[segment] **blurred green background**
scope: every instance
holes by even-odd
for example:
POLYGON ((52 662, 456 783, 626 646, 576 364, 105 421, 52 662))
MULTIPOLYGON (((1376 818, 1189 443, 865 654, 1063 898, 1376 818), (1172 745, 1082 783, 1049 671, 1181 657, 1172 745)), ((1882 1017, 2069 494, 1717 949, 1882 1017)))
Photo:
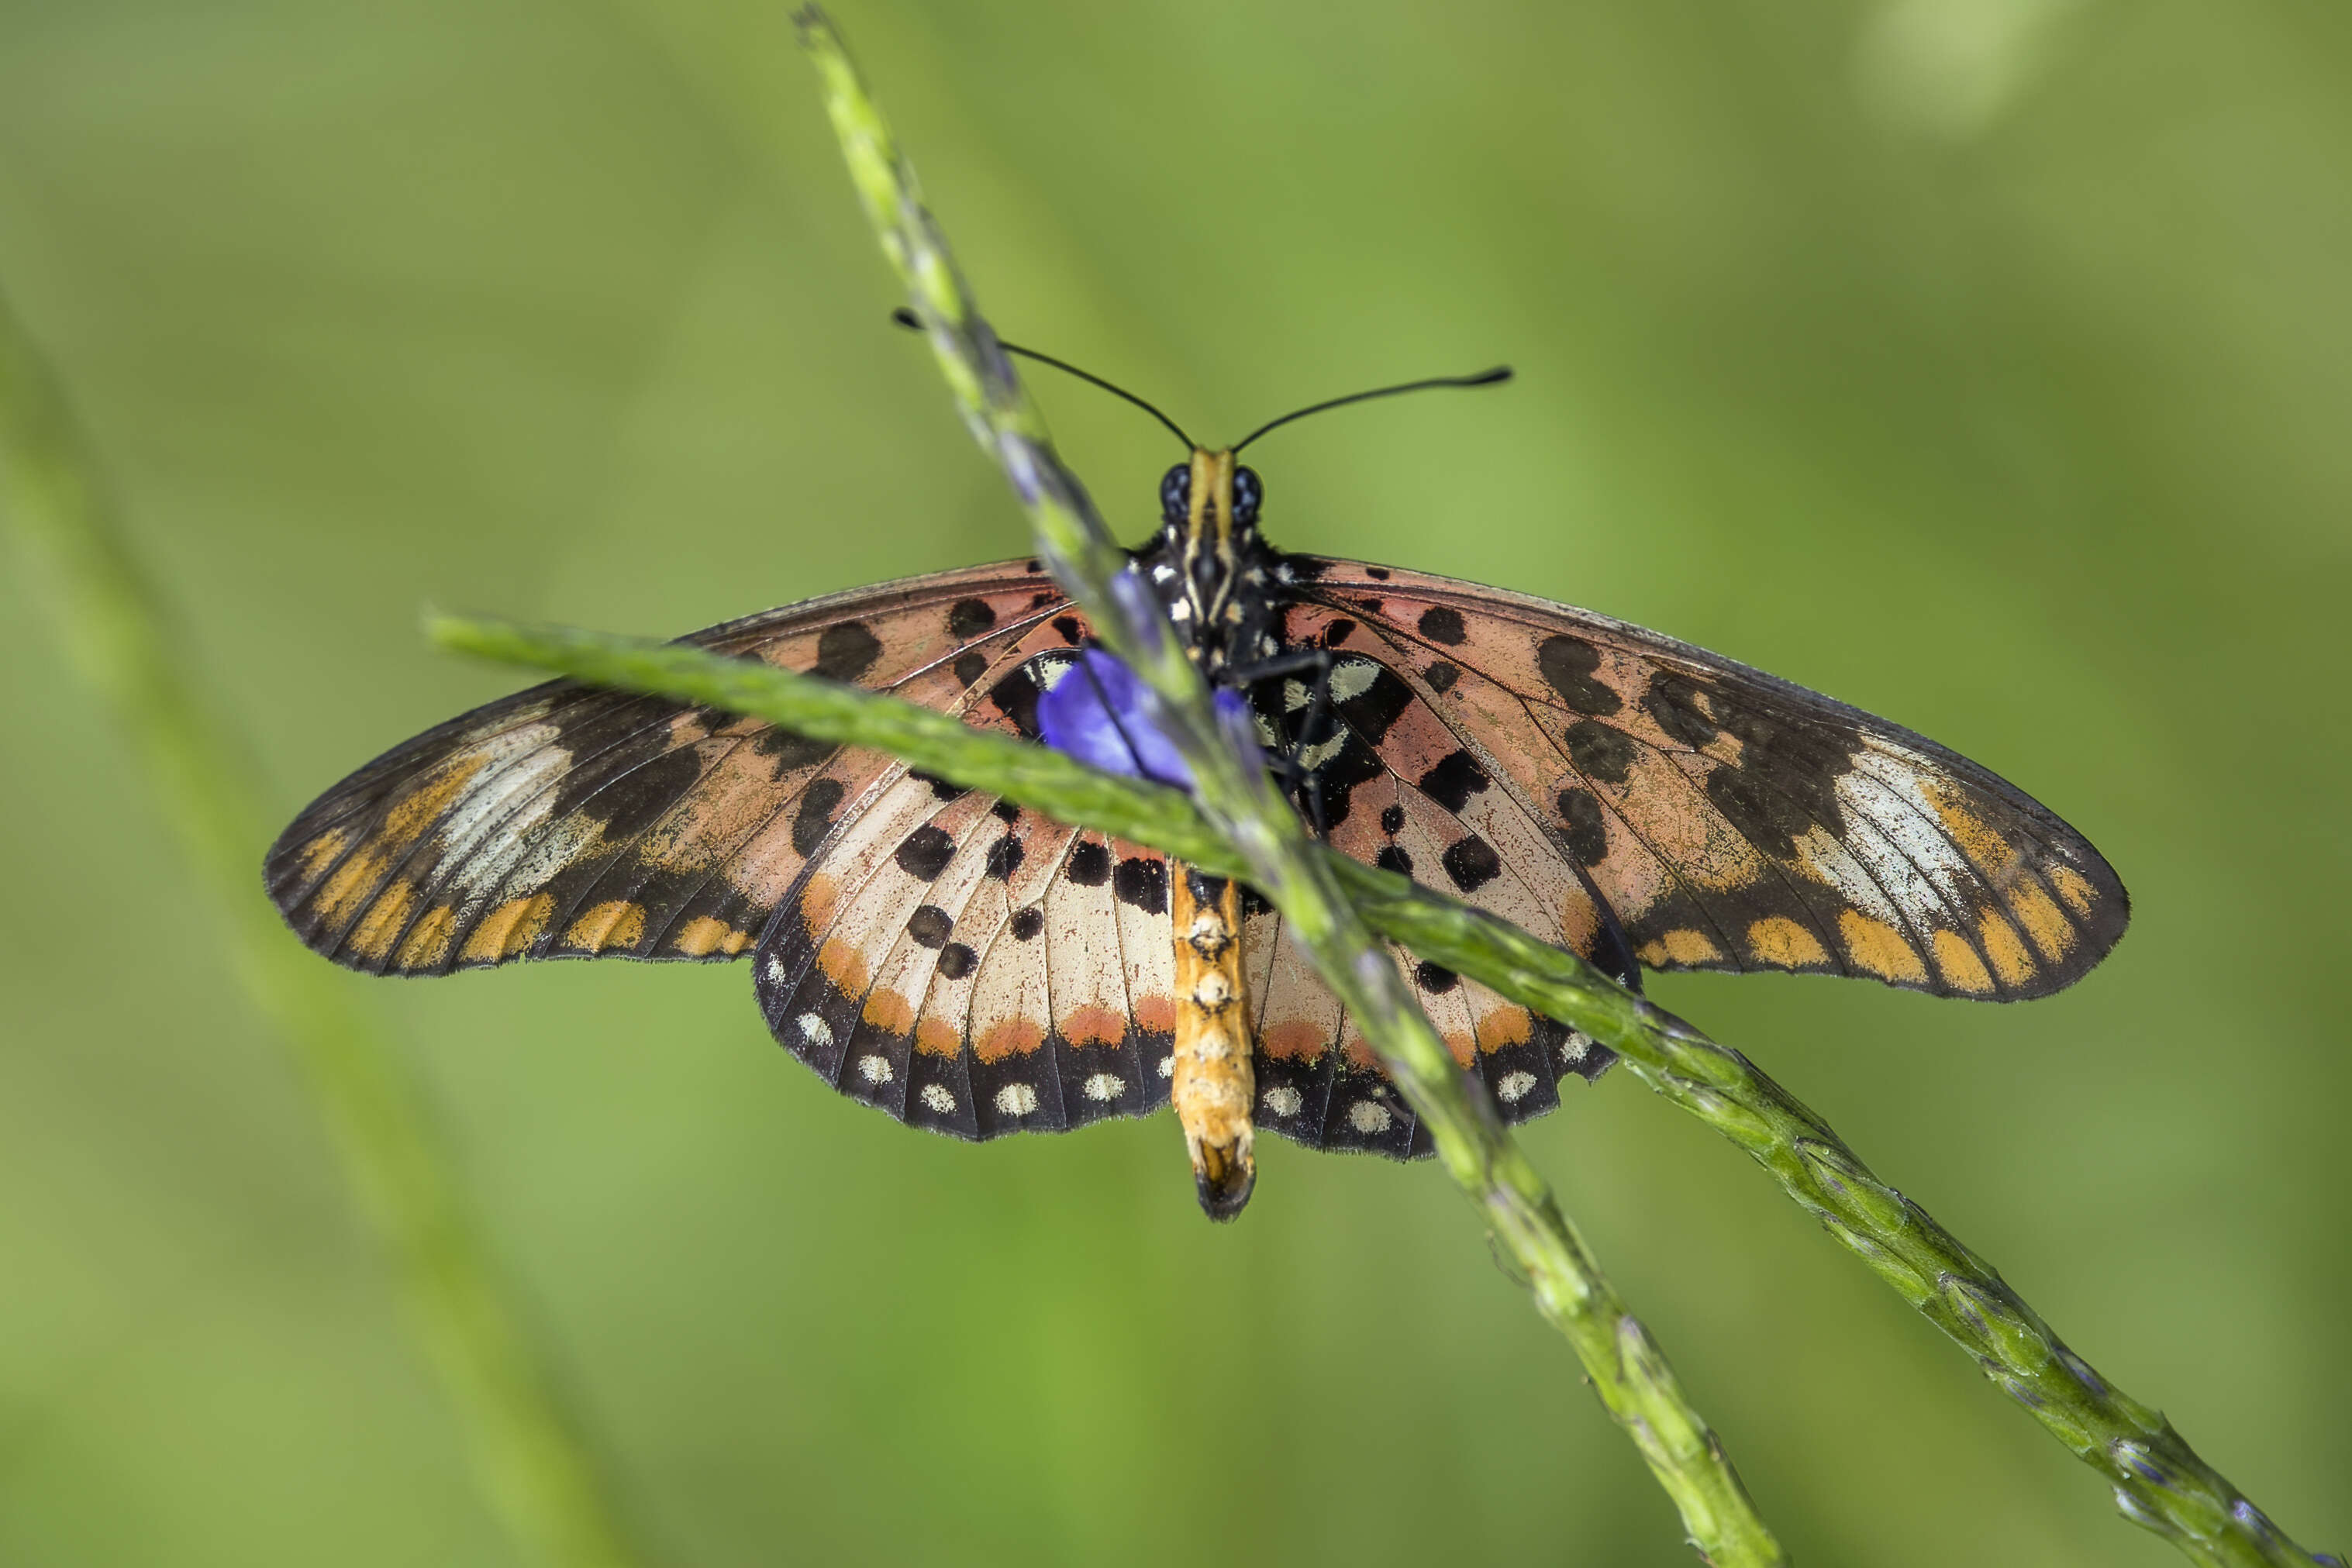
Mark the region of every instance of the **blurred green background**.
MULTIPOLYGON (((1000 327, 1141 389, 1210 438, 1377 381, 1515 362, 1510 390, 1384 404, 1300 426, 1256 452, 1276 541, 1510 585, 1649 623, 1891 716, 1995 767, 2083 827, 2125 874, 2138 916, 2116 957, 2068 995, 2004 1009, 1809 979, 1671 978, 1654 992, 1780 1075, 2309 1546, 2352 1545, 2352 1177, 2345 1163, 2344 833, 2352 430, 2352 10, 2326 3, 2021 0, 969 5, 843 2, 838 12, 1000 327)), ((893 297, 775 0, 7 0, 0 5, 0 279, 57 361, 181 615, 188 665, 250 735, 283 814, 389 743, 518 683, 420 646, 423 601, 664 634, 851 584, 1024 551, 1018 515, 957 425, 924 350, 886 325, 893 297)), ((1688 1561, 1669 1510, 1437 1172, 1272 1149, 1245 1219, 1202 1224, 1169 1120, 973 1148, 916 1134, 829 1094, 766 1039, 740 969, 599 965, 349 985, 418 1064, 519 1290, 656 1554, 667 1563, 1688 1561)), ((0 1562, 38 1563, 512 1563, 289 1063, 245 1002, 117 726, 75 681, 14 566, 0 596, 9 715, 0 779, 0 1562)), ((1807 1564, 2160 1564, 2169 1549, 2116 1522, 2104 1489, 1734 1150, 1617 1073, 1526 1139, 1728 1444, 1767 1516, 1807 1564)), ((1039 382, 1060 439, 1116 521, 1141 535, 1171 444, 1141 415, 1070 382, 1039 382)))

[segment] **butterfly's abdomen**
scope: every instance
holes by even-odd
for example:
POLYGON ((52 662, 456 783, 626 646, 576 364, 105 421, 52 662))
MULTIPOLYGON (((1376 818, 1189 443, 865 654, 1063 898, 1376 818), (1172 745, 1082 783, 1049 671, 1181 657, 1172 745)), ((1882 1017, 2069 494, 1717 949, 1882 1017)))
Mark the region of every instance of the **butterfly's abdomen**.
POLYGON ((1255 1090, 1252 1036, 1244 978, 1238 890, 1232 882, 1181 866, 1171 886, 1177 1001, 1171 1092, 1194 1170, 1201 1206, 1213 1220, 1231 1220, 1246 1206, 1255 1178, 1252 1115, 1255 1090))

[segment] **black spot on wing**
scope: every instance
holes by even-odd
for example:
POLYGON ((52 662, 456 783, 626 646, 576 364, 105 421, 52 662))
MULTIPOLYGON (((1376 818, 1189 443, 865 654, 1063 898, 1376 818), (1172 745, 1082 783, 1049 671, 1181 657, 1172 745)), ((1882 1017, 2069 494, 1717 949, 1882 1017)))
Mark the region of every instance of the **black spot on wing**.
POLYGON ((992 845, 985 857, 984 869, 986 874, 998 880, 1009 882, 1025 858, 1025 848, 1018 838, 1009 833, 992 845))
POLYGON ((1024 905, 1013 913, 1009 923, 1010 932, 1016 940, 1024 942, 1033 940, 1043 932, 1044 917, 1042 911, 1037 905, 1024 905))
POLYGON ((1418 788, 1450 812, 1459 814, 1472 796, 1488 788, 1491 781, 1485 770, 1466 749, 1457 749, 1430 768, 1416 783, 1418 788))
POLYGON ((952 918, 938 905, 925 904, 919 907, 909 918, 906 928, 910 938, 922 946, 935 950, 943 946, 952 930, 952 918))
POLYGON ((947 624, 950 633, 959 640, 970 640, 995 626, 997 618, 993 609, 984 599, 969 598, 955 602, 950 609, 947 624))
POLYGON ((1603 811, 1597 799, 1588 790, 1572 787, 1559 791, 1557 807, 1569 849, 1580 862, 1589 867, 1598 864, 1607 857, 1608 842, 1603 811))
POLYGON ((1408 877, 1412 873, 1412 861, 1408 852, 1401 845, 1391 843, 1382 847, 1376 856, 1374 863, 1378 868, 1408 877))
POLYGON ((1381 819, 1381 826, 1383 832, 1391 836, 1401 831, 1406 821, 1404 810, 1400 805, 1391 805, 1383 810, 1381 819))
POLYGON ((813 853, 823 841, 833 827, 831 813, 838 806, 845 793, 845 786, 836 779, 822 777, 812 781, 803 794, 794 816, 792 831, 792 841, 796 852, 805 857, 813 853))
POLYGON ((950 981, 965 977, 977 967, 978 956, 974 949, 961 942, 950 942, 940 949, 937 962, 938 972, 950 981))
POLYGON ((1457 646, 1466 640, 1466 630, 1462 615, 1451 607, 1438 606, 1424 611, 1417 622, 1419 631, 1433 641, 1450 646, 1457 646))
POLYGON ((1328 623, 1322 640, 1325 647, 1338 647, 1346 642, 1357 629, 1357 622, 1342 617, 1334 620, 1328 623))
POLYGON ((990 662, 988 656, 977 650, 971 650, 958 655, 950 668, 954 678, 968 688, 977 683, 987 671, 990 662))
POLYGON ((1166 913, 1168 906, 1167 862, 1158 858, 1130 857, 1119 861, 1113 876, 1114 894, 1118 900, 1146 914, 1155 915, 1166 913))
POLYGON ((1420 989, 1428 995, 1444 995, 1453 990, 1458 983, 1459 976, 1451 969, 1430 961, 1423 961, 1416 967, 1414 973, 1415 983, 1420 989))
POLYGON ((1435 693, 1443 695, 1450 691, 1459 678, 1459 668, 1451 662, 1441 660, 1433 663, 1423 672, 1423 678, 1435 693))
POLYGON ((849 621, 828 625, 820 635, 816 661, 807 674, 845 683, 856 681, 871 668, 883 652, 882 643, 862 622, 849 621))
POLYGON ((957 846, 953 837, 935 824, 927 823, 909 833, 898 848, 893 857, 899 869, 919 882, 929 884, 942 873, 955 854, 957 846))
POLYGON ((1081 838, 1073 845, 1066 863, 1065 875, 1075 884, 1090 887, 1100 886, 1109 879, 1112 858, 1106 845, 1096 840, 1081 838))
POLYGON ((1705 747, 1722 732, 1699 706, 1700 686, 1686 678, 1663 670, 1652 674, 1643 699, 1643 706, 1664 733, 1681 744, 1695 748, 1705 747))
POLYGON ((1441 862, 1449 878, 1462 894, 1469 894, 1500 875, 1502 867, 1499 857, 1489 842, 1474 832, 1450 845, 1441 856, 1441 862))
POLYGON ((1618 729, 1591 719, 1583 719, 1569 725, 1562 735, 1571 762, 1589 779, 1617 786, 1625 783, 1635 758, 1636 742, 1618 729))
POLYGON ((1589 642, 1561 632, 1548 636, 1538 647, 1538 670, 1570 708, 1594 717, 1615 714, 1622 705, 1617 693, 1595 676, 1601 659, 1598 650, 1589 642))
POLYGON ((603 820, 606 841, 616 842, 632 838, 655 822, 701 779, 702 760, 692 747, 680 747, 667 752, 618 776, 583 803, 589 813, 603 820))

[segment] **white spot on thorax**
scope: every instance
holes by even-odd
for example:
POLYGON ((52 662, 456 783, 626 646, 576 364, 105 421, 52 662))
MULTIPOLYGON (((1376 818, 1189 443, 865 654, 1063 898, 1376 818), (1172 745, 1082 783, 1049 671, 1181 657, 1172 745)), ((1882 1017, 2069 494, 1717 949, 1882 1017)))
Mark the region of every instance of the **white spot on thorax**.
POLYGON ((999 1089, 992 1100, 998 1113, 1013 1117, 1024 1116, 1035 1111, 1038 1104, 1037 1093, 1033 1086, 1024 1082, 1007 1083, 999 1089))
POLYGON ((1102 1103, 1108 1103, 1119 1097, 1125 1087, 1124 1079, 1107 1071, 1091 1075, 1083 1082, 1082 1091, 1088 1099, 1102 1103))
POLYGON ((1536 1075, 1525 1071, 1517 1071, 1506 1075, 1496 1088, 1499 1097, 1507 1103, 1515 1103, 1525 1097, 1538 1083, 1536 1075))
POLYGON ((868 1054, 859 1058, 856 1065, 859 1076, 869 1084, 883 1084, 892 1082, 894 1075, 892 1066, 886 1058, 877 1054, 868 1054))
POLYGON ((1387 1107, 1369 1100, 1356 1102, 1349 1108, 1348 1116, 1349 1123, 1359 1134, 1370 1135, 1384 1133, 1392 1125, 1393 1116, 1387 1107))
POLYGON ((954 1094, 940 1083, 931 1083, 924 1086, 919 1094, 921 1101, 929 1110, 941 1114, 951 1113, 956 1108, 957 1103, 954 1094))
POLYGON ((1269 1113, 1278 1117, 1286 1119, 1297 1115, 1303 1108, 1303 1096, 1297 1089, 1286 1086, 1276 1086, 1265 1090, 1261 1102, 1269 1113))
POLYGON ((1161 563, 1152 567, 1150 574, 1154 581, 1164 583, 1174 580, 1178 575, 1174 568, 1165 563, 1161 563))
POLYGON ((796 1025, 803 1039, 813 1045, 822 1048, 833 1045, 835 1037, 828 1024, 818 1015, 813 1012, 804 1012, 797 1018, 796 1025))

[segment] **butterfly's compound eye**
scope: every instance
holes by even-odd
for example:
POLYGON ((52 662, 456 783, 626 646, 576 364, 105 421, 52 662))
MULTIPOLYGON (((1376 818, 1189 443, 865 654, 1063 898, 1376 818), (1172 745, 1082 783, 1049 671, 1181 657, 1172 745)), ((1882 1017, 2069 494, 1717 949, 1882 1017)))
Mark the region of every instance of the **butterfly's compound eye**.
POLYGON ((1190 463, 1174 465, 1164 476, 1160 487, 1164 521, 1171 526, 1180 526, 1188 520, 1192 471, 1190 463))
POLYGON ((1253 526, 1257 519, 1263 497, 1263 488, 1261 479, 1253 469, 1244 466, 1236 468, 1234 477, 1234 519, 1236 525, 1244 527, 1253 526))

